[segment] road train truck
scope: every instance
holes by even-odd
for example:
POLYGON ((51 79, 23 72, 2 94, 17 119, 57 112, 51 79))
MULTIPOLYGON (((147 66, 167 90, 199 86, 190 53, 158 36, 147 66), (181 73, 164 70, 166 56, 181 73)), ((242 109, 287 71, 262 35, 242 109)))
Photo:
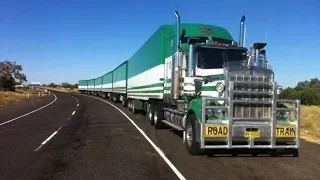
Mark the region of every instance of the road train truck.
POLYGON ((122 103, 133 113, 141 110, 146 112, 146 119, 157 129, 170 127, 183 132, 183 141, 189 153, 195 155, 210 150, 223 149, 227 150, 246 149, 251 150, 254 155, 257 149, 268 150, 271 155, 275 155, 279 149, 289 150, 294 156, 298 156, 300 127, 299 119, 300 107, 300 100, 279 99, 278 95, 279 87, 275 81, 274 73, 268 61, 264 41, 251 44, 249 48, 244 47, 245 35, 245 16, 241 17, 239 42, 236 42, 227 30, 219 26, 197 23, 180 23, 179 13, 175 10, 176 25, 161 25, 138 50, 132 57, 124 62, 118 68, 108 73, 107 83, 102 75, 102 88, 98 82, 97 91, 92 80, 79 82, 80 92, 100 95, 122 103), (103 86, 108 86, 108 91, 104 90, 103 86), (295 106, 290 106, 286 104, 291 102, 295 106))

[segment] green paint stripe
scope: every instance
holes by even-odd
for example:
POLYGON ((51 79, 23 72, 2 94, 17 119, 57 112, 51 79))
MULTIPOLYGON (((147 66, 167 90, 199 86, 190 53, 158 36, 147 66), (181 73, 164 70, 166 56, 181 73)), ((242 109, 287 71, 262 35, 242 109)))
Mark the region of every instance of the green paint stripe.
POLYGON ((128 94, 142 93, 163 93, 163 90, 147 90, 143 91, 133 91, 129 92, 128 90, 128 94))
POLYGON ((148 85, 140 86, 139 86, 128 88, 128 90, 131 89, 131 90, 136 89, 150 88, 153 87, 163 87, 164 85, 164 83, 157 83, 148 85))
POLYGON ((216 91, 216 86, 203 86, 201 90, 204 91, 216 91))

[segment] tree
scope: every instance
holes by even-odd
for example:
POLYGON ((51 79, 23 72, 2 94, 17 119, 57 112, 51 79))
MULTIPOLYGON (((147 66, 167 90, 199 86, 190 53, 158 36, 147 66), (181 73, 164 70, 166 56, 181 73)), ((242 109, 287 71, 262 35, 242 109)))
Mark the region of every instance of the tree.
POLYGON ((14 91, 15 89, 15 84, 20 83, 20 84, 27 81, 26 75, 21 72, 23 69, 22 65, 17 64, 15 61, 10 62, 12 61, 5 60, 0 62, 0 90, 4 90, 5 91, 9 90, 14 91))
POLYGON ((66 88, 71 88, 72 86, 72 85, 66 82, 65 82, 61 84, 61 87, 66 88))
POLYGON ((57 87, 57 85, 53 83, 50 83, 48 86, 48 87, 55 88, 57 87))
POLYGON ((283 90, 279 96, 282 99, 300 99, 301 103, 301 104, 308 105, 320 105, 320 80, 317 78, 311 78, 313 79, 302 81, 297 83, 296 87, 293 88, 289 87, 283 90))

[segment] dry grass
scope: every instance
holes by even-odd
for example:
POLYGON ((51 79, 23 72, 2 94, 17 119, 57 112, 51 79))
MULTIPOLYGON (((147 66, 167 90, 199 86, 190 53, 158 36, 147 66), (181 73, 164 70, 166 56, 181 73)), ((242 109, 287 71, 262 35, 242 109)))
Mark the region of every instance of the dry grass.
MULTIPOLYGON (((300 122, 301 132, 300 134, 302 139, 304 139, 308 141, 320 143, 320 106, 309 106, 301 105, 300 112, 300 122)), ((292 113, 290 118, 291 120, 295 119, 295 113, 292 113)), ((290 104, 286 104, 288 107, 293 108, 294 108, 294 105, 290 104)))
POLYGON ((43 92, 43 90, 31 89, 16 89, 16 92, 4 91, 6 92, 0 91, 0 106, 9 104, 19 102, 23 100, 29 99, 28 98, 28 92, 29 94, 29 98, 34 98, 39 97, 39 92, 43 92))
POLYGON ((301 132, 301 136, 306 139, 311 141, 315 141, 320 142, 320 106, 301 106, 301 116, 300 114, 301 122, 301 127, 302 131, 301 132))
POLYGON ((78 89, 74 89, 60 88, 47 88, 48 90, 52 90, 56 91, 65 92, 77 93, 78 91, 78 89))

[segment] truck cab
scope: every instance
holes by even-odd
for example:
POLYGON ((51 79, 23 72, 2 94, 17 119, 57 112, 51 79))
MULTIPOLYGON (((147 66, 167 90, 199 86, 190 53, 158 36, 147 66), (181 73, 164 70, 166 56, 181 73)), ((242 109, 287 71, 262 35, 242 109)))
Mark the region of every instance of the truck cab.
POLYGON ((294 122, 289 121, 290 110, 299 115, 300 100, 278 100, 278 93, 279 87, 274 79, 274 71, 269 67, 264 48, 267 43, 254 43, 249 52, 247 48, 234 44, 229 44, 217 43, 207 40, 206 43, 198 43, 196 38, 190 38, 189 42, 188 63, 193 65, 188 67, 188 72, 184 78, 195 87, 193 97, 189 104, 189 112, 187 117, 185 134, 188 151, 192 153, 196 153, 196 149, 234 149, 238 148, 245 149, 269 149, 271 153, 280 148, 288 149, 292 150, 294 155, 297 156, 299 144, 299 116, 295 117, 294 122), (296 103, 296 108, 291 109, 278 106, 279 102, 284 103, 296 103), (195 137, 197 143, 192 142, 195 137), (197 132, 194 136, 193 131, 197 132))
MULTIPOLYGON (((275 80, 273 71, 270 67, 264 47, 268 44, 261 42, 253 43, 248 50, 244 45, 244 16, 241 20, 240 44, 230 39, 215 38, 188 37, 187 43, 185 43, 184 34, 180 35, 179 16, 175 16, 178 17, 177 24, 177 41, 178 47, 173 59, 171 70, 172 88, 171 93, 172 97, 175 101, 176 109, 182 113, 186 112, 182 124, 186 146, 190 154, 196 154, 200 153, 204 150, 210 150, 225 149, 229 150, 238 149, 247 149, 252 150, 253 154, 260 149, 268 150, 271 155, 275 155, 278 149, 283 149, 290 150, 294 156, 298 156, 298 150, 300 142, 300 122, 299 118, 300 108, 300 100, 282 100, 278 99, 280 87, 275 80), (295 108, 289 108, 284 105, 286 103, 295 103, 295 108)), ((176 124, 172 115, 173 111, 167 109, 165 116, 167 120, 176 124)))

